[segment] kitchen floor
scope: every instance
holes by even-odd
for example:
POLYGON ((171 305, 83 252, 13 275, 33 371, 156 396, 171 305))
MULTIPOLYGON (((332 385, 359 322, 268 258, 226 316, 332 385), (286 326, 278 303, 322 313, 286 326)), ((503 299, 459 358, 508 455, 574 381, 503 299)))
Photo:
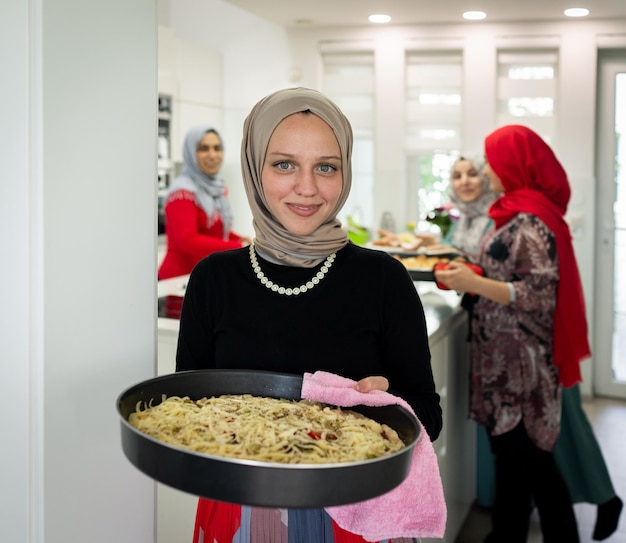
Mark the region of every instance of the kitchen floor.
MULTIPOLYGON (((626 502, 626 401, 602 398, 584 400, 584 408, 594 428, 597 437, 604 454, 617 494, 626 502)), ((485 537, 489 533, 491 524, 488 510, 475 506, 470 513, 455 543, 482 543, 485 537)), ((575 504, 575 511, 577 516, 581 543, 591 543, 596 514, 596 507, 589 504, 575 504)), ((617 531, 604 541, 612 543, 626 543, 626 512, 623 511, 617 531)), ((532 518, 531 529, 527 543, 541 543, 542 540, 536 511, 532 518)))

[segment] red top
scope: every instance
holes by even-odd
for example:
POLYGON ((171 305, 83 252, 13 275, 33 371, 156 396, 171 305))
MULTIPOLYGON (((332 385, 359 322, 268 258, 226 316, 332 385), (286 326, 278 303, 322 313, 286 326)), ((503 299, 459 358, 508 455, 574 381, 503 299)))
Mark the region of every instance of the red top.
POLYGON ((559 262, 559 284, 554 319, 554 363, 559 369, 559 380, 567 388, 581 381, 580 362, 591 355, 589 343, 583 290, 568 226, 564 219, 571 192, 566 173, 551 149, 540 136, 525 126, 509 125, 496 130, 485 139, 485 153, 490 166, 500 179, 505 190, 504 194, 492 204, 489 213, 498 228, 521 212, 532 214, 542 220, 555 236, 559 262))
POLYGON ((165 219, 167 242, 167 252, 158 272, 158 280, 189 274, 197 262, 208 255, 215 252, 242 247, 241 239, 237 234, 230 232, 226 241, 223 237, 223 227, 221 218, 218 214, 211 226, 207 226, 207 216, 203 209, 197 205, 193 193, 185 190, 179 190, 169 195, 165 208, 165 219))

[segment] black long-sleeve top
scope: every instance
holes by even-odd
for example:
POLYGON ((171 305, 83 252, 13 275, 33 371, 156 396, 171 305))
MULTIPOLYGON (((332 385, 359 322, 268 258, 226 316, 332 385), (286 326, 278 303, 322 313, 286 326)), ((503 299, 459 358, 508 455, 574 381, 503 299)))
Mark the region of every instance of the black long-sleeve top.
MULTIPOLYGON (((247 247, 212 254, 197 264, 189 279, 181 315, 176 364, 176 371, 217 368, 263 370, 302 375, 306 372, 327 371, 357 380, 371 375, 383 375, 390 381, 390 392, 398 394, 410 403, 432 440, 436 439, 442 428, 442 413, 433 378, 424 311, 415 287, 404 266, 386 253, 349 244, 339 252, 329 271, 317 286, 303 294, 288 296, 273 292, 262 285, 252 268, 247 247)), ((277 265, 258 257, 259 263, 266 277, 281 286, 294 287, 305 283, 322 267, 306 268, 277 265)))

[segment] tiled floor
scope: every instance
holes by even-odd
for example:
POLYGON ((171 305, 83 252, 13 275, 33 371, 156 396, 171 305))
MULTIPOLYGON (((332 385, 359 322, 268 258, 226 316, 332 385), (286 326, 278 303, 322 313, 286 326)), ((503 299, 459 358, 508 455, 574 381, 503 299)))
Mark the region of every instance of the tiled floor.
MULTIPOLYGON (((603 398, 596 398, 584 401, 584 408, 595 430, 596 435, 603 451, 617 493, 626 503, 626 401, 622 401, 603 398)), ((481 543, 490 530, 490 521, 489 512, 476 506, 468 517, 455 543, 481 543)), ((595 521, 596 507, 589 504, 575 504, 575 510, 577 516, 581 543, 593 543, 592 534, 595 521)), ((605 541, 612 543, 626 543, 626 512, 623 511, 617 531, 605 541)), ((538 519, 535 513, 532 523, 531 532, 528 539, 528 543, 541 543, 542 539, 539 528, 538 519)))

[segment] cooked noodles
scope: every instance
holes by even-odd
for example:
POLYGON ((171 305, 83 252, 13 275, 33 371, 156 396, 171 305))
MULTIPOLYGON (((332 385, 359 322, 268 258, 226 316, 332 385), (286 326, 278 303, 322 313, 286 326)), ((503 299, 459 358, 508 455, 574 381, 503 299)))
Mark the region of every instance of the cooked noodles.
POLYGON ((139 430, 162 441, 198 452, 225 457, 283 463, 308 464, 347 462, 376 458, 402 449, 404 444, 393 429, 355 412, 305 400, 296 401, 245 395, 228 395, 192 400, 188 397, 168 397, 156 406, 137 404, 137 410, 129 416, 129 423, 139 430))

